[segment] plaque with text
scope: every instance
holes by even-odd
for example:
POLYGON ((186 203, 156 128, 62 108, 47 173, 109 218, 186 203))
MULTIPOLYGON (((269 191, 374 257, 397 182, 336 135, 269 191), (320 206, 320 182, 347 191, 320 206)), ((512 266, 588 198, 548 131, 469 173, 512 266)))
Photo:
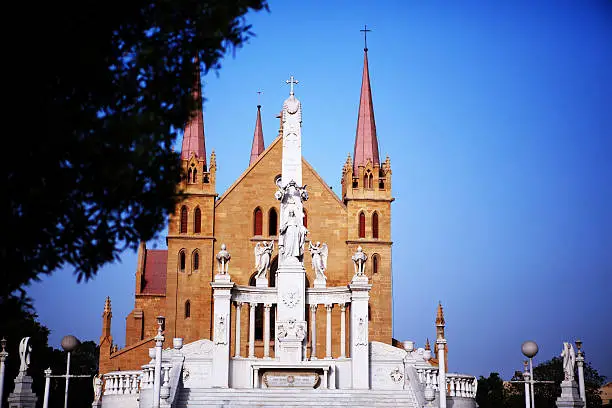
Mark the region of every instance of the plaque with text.
POLYGON ((315 372, 291 372, 271 371, 263 374, 262 379, 267 388, 315 388, 319 382, 319 374, 315 372))

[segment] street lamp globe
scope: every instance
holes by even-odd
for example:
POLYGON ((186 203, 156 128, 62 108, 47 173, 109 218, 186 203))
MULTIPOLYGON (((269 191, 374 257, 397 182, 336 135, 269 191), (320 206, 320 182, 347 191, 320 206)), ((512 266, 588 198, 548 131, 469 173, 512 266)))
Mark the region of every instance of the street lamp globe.
POLYGON ((529 358, 533 358, 538 352, 539 349, 537 344, 533 341, 529 340, 530 341, 525 341, 522 345, 522 352, 525 356, 529 358))
POLYGON ((67 352, 71 352, 75 350, 81 342, 74 336, 72 335, 68 335, 63 337, 61 341, 61 347, 67 352))

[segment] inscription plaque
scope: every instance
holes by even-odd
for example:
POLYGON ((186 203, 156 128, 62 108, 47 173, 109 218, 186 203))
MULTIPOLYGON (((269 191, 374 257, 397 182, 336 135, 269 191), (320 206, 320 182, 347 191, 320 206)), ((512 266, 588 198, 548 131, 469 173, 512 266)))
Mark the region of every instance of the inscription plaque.
POLYGON ((262 379, 267 388, 314 388, 318 385, 320 376, 315 372, 299 372, 271 371, 263 374, 262 379))

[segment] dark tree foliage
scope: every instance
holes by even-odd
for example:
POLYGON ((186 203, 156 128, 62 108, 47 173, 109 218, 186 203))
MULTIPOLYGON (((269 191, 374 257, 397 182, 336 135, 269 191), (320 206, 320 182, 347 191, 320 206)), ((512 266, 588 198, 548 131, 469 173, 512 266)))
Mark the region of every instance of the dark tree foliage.
POLYGON ((504 386, 502 378, 500 377, 498 373, 492 372, 488 378, 481 376, 478 380, 478 384, 476 400, 480 408, 496 408, 503 407, 504 397, 504 386))
POLYGON ((41 274, 48 274, 64 264, 72 265, 79 279, 92 277, 104 263, 113 262, 126 247, 136 248, 139 241, 152 239, 163 226, 177 199, 176 183, 181 177, 178 155, 170 149, 177 135, 198 102, 191 93, 197 67, 203 72, 219 70, 222 57, 229 51, 241 46, 252 34, 244 16, 248 11, 267 9, 266 0, 164 0, 87 0, 78 2, 15 2, 12 18, 22 21, 8 42, 16 47, 4 66, 13 73, 7 76, 20 86, 11 103, 15 113, 9 120, 18 130, 3 139, 2 179, 7 181, 3 193, 3 234, 0 260, 2 264, 0 296, 7 296, 41 274))

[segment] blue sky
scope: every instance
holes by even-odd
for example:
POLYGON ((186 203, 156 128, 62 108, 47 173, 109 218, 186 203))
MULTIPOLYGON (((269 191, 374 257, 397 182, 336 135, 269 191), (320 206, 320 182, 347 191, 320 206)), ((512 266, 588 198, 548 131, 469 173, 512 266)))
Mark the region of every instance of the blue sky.
MULTIPOLYGON (((220 194, 247 168, 255 120, 258 89, 262 91, 262 118, 266 146, 275 138, 279 122, 275 117, 289 91, 284 82, 292 73, 300 81, 295 94, 303 103, 303 155, 336 192, 340 192, 341 167, 353 149, 363 58, 361 29, 365 23, 373 30, 368 37, 371 82, 381 157, 390 156, 393 170, 393 220, 394 338, 415 340, 419 345, 434 337, 435 308, 439 299, 445 307, 450 371, 482 375, 497 370, 505 379, 522 367, 521 342, 532 338, 541 346, 535 364, 560 354, 562 342, 582 338, 588 358, 601 373, 612 378, 612 355, 610 351, 612 291, 612 4, 608 1, 518 1, 510 2, 466 1, 390 2, 344 1, 271 2, 270 11, 247 16, 257 37, 225 59, 221 71, 204 76, 206 147, 216 151, 218 167, 217 189, 220 194)), ((125 316, 133 309, 135 253, 125 252, 121 262, 105 267, 93 281, 79 285, 68 268, 29 287, 42 322, 52 330, 51 341, 57 347, 63 335, 71 333, 84 340, 99 338, 104 297, 111 296, 113 304, 113 333, 118 344, 124 344, 125 316)), ((164 248, 163 238, 148 244, 164 248)))

